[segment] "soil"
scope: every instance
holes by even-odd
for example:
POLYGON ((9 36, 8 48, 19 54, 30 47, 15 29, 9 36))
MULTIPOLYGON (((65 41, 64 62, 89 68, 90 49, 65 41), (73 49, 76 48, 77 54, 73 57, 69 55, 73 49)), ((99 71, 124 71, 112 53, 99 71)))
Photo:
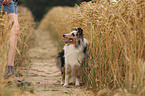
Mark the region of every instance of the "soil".
POLYGON ((55 62, 55 58, 56 56, 58 51, 57 48, 57 42, 53 40, 49 34, 49 32, 45 31, 36 31, 36 42, 35 46, 29 49, 28 52, 28 57, 30 58, 31 64, 27 64, 31 66, 24 67, 23 66, 22 71, 25 72, 25 78, 28 82, 32 82, 34 85, 34 94, 41 95, 64 96, 68 95, 73 96, 92 96, 91 92, 90 91, 86 91, 83 86, 77 87, 74 86, 76 85, 69 85, 69 87, 67 88, 60 85, 61 78, 61 74, 59 68, 58 69, 55 62))

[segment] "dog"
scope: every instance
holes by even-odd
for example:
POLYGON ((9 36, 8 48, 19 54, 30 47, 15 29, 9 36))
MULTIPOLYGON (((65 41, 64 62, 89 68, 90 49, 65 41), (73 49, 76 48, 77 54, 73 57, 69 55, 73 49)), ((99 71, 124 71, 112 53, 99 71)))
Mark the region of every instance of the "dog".
POLYGON ((78 86, 80 85, 80 76, 81 64, 82 64, 87 53, 87 49, 88 43, 87 39, 84 38, 84 36, 83 29, 75 27, 74 27, 72 32, 71 32, 68 34, 64 34, 63 37, 65 40, 64 39, 65 44, 64 48, 59 52, 57 57, 56 58, 57 65, 61 70, 62 77, 61 84, 65 87, 67 87, 68 86, 70 77, 74 76, 76 78, 75 85, 78 86))

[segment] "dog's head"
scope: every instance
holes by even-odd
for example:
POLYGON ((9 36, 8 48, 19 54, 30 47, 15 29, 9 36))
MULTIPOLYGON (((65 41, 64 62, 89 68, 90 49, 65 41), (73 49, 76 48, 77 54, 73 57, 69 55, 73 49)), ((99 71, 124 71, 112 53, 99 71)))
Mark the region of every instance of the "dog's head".
POLYGON ((67 44, 73 44, 77 45, 75 44, 80 42, 80 39, 82 42, 84 37, 83 30, 83 29, 75 27, 74 27, 72 32, 68 33, 69 34, 65 34, 64 33, 63 38, 67 39, 63 41, 67 44))

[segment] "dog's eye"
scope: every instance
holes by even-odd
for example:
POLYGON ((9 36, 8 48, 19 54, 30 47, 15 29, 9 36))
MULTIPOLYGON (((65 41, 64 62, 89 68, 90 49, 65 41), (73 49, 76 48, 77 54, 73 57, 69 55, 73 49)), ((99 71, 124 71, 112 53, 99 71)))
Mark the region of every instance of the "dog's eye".
POLYGON ((75 35, 73 32, 72 34, 73 38, 75 35))

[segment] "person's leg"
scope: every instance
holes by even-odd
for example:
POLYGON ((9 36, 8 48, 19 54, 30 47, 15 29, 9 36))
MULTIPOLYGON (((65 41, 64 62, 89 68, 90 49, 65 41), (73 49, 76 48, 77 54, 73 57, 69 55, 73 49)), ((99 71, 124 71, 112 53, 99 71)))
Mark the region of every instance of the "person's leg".
POLYGON ((9 13, 8 15, 10 18, 10 22, 9 23, 10 25, 13 24, 11 29, 10 32, 10 36, 9 40, 10 46, 8 57, 8 77, 9 77, 14 74, 14 63, 16 52, 17 42, 19 30, 19 26, 17 14, 13 13, 9 13))

